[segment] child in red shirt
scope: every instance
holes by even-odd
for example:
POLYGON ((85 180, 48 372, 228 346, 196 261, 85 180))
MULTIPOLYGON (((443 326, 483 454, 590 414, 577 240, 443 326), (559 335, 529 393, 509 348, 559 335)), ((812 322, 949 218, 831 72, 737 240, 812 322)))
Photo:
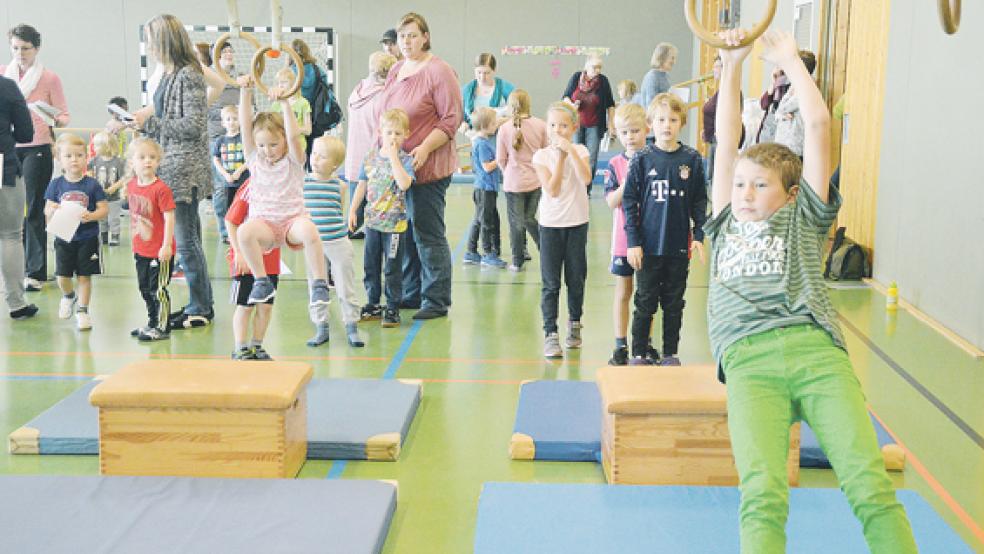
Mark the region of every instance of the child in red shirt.
POLYGON ((147 307, 148 317, 148 326, 132 330, 131 335, 142 341, 153 341, 169 338, 168 317, 170 306, 170 298, 167 289, 171 275, 170 265, 174 250, 175 205, 171 189, 155 174, 163 156, 163 150, 157 142, 148 138, 137 138, 128 147, 128 160, 135 175, 127 184, 126 192, 130 215, 132 244, 138 279, 138 287, 147 307))
MULTIPOLYGON (((227 259, 233 279, 231 298, 236 305, 233 320, 235 347, 231 358, 238 360, 271 360, 270 355, 262 348, 262 342, 271 319, 274 300, 272 296, 263 303, 253 304, 249 303, 249 296, 254 283, 254 277, 240 253, 238 231, 240 225, 246 220, 249 210, 249 180, 237 191, 225 217, 230 247, 227 253, 227 259), (246 339, 251 318, 253 324, 252 341, 246 339)), ((263 254, 263 266, 275 290, 277 287, 280 268, 280 248, 275 248, 263 254)))

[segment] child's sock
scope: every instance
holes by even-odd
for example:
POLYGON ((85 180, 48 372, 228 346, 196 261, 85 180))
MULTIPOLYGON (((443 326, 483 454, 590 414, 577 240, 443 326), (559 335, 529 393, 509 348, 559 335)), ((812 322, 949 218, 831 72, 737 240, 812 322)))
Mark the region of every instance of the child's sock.
POLYGON ((354 323, 346 323, 346 329, 347 339, 350 346, 359 348, 364 347, 364 343, 360 336, 358 331, 357 324, 353 322, 354 323))
POLYGON ((250 344, 249 342, 237 342, 239 341, 235 342, 235 350, 238 351, 249 348, 250 344))
POLYGON ((628 343, 627 342, 627 338, 625 337, 617 337, 615 340, 615 347, 618 348, 627 348, 628 343))
POLYGON ((262 340, 254 339, 247 345, 255 349, 256 348, 261 348, 262 346, 262 340))
POLYGON ((312 347, 316 347, 329 341, 329 327, 327 323, 321 323, 316 326, 315 335, 306 342, 307 346, 312 347))

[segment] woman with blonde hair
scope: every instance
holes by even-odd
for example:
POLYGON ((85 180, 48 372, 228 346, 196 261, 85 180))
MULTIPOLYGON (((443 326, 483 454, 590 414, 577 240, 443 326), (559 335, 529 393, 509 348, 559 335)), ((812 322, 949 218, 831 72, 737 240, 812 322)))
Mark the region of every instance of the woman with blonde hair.
POLYGON ((152 104, 134 113, 134 126, 157 140, 165 151, 157 174, 172 190, 175 203, 175 235, 177 250, 188 284, 190 300, 182 310, 171 315, 169 325, 172 330, 207 326, 214 316, 212 291, 201 240, 201 226, 197 205, 211 187, 211 166, 206 130, 206 84, 201 63, 182 23, 174 15, 162 14, 150 19, 144 27, 150 52, 163 69, 161 79, 154 92, 152 104))
POLYGON ((641 83, 642 106, 647 109, 653 98, 662 93, 669 92, 670 84, 668 73, 673 67, 677 59, 678 49, 672 44, 664 42, 656 46, 651 57, 651 68, 645 75, 641 83))
MULTIPOLYGON (((598 153, 602 137, 607 132, 614 136, 613 122, 615 103, 610 83, 606 76, 602 74, 603 60, 600 54, 594 53, 586 58, 584 69, 573 74, 563 95, 564 100, 575 106, 580 124, 574 136, 574 141, 587 147, 590 157, 590 167, 592 180, 596 170, 598 153)), ((589 196, 591 189, 590 179, 586 189, 589 196)))

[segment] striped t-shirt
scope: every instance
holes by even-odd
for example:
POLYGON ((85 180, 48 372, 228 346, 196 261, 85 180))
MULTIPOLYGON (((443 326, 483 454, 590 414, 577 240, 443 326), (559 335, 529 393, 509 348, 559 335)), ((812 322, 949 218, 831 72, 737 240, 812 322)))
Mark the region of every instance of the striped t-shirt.
POLYGON ((347 236, 347 229, 342 202, 342 183, 336 178, 325 180, 318 179, 311 175, 307 175, 304 180, 303 192, 304 206, 317 228, 322 241, 331 241, 347 236))
POLYGON ((841 205, 841 196, 831 186, 828 203, 824 203, 805 181, 801 182, 795 201, 785 205, 764 221, 739 222, 734 218, 730 205, 703 226, 712 245, 711 274, 708 302, 708 318, 709 336, 714 357, 720 365, 724 352, 736 341, 747 336, 778 328, 804 324, 818 325, 829 333, 835 345, 845 349, 844 340, 822 276, 822 259, 828 231, 841 205))

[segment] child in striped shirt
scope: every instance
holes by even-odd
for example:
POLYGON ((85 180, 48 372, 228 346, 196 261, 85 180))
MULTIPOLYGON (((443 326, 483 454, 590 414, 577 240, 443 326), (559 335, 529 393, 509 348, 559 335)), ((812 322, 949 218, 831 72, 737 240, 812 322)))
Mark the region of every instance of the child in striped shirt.
MULTIPOLYGON (((358 332, 357 323, 360 318, 360 307, 356 299, 353 254, 353 248, 347 234, 347 223, 343 213, 345 185, 337 178, 336 171, 345 159, 345 145, 339 138, 331 136, 323 136, 316 139, 312 146, 310 161, 311 173, 305 176, 303 190, 304 206, 318 230, 323 249, 341 306, 343 320, 345 324, 348 343, 353 347, 363 347, 364 343, 358 332)), ((311 305, 311 318, 316 327, 316 334, 307 341, 307 346, 315 347, 329 341, 328 305, 311 305)))

